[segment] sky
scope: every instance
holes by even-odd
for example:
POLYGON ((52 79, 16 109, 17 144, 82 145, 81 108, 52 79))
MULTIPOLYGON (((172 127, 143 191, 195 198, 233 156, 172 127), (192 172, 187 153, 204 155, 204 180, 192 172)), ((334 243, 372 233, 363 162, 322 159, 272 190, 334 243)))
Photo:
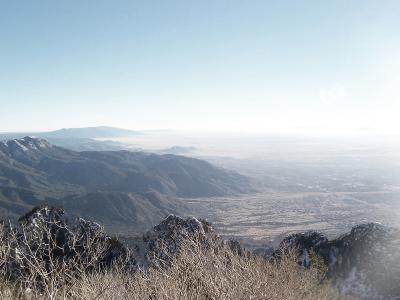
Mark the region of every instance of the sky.
POLYGON ((124 1, 80 0, 58 1, 0 1, 0 131, 38 131, 62 128, 105 125, 133 129, 167 129, 217 131, 272 132, 307 130, 324 132, 357 130, 400 131, 400 0, 297 1, 213 0, 124 1))

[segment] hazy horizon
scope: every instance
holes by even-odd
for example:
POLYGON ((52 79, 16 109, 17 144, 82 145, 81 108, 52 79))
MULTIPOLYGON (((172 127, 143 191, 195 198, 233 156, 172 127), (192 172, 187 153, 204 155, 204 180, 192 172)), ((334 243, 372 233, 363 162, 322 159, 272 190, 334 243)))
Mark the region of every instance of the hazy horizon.
POLYGON ((151 129, 143 128, 124 128, 100 124, 86 127, 71 126, 60 128, 49 128, 42 130, 31 130, 27 128, 25 130, 7 131, 0 129, 0 134, 18 134, 43 133, 56 131, 73 129, 106 128, 118 129, 136 131, 139 133, 159 133, 166 134, 170 133, 175 134, 181 134, 185 135, 196 134, 205 135, 211 137, 225 135, 223 136, 249 137, 253 136, 258 137, 271 137, 275 136, 288 137, 292 136, 293 137, 324 137, 328 138, 333 137, 341 137, 343 138, 355 136, 361 137, 389 137, 400 138, 400 132, 396 130, 387 130, 375 128, 357 128, 350 130, 332 130, 308 128, 287 129, 255 131, 226 130, 216 129, 217 130, 197 129, 190 130, 169 128, 155 128, 151 129))
POLYGON ((400 3, 396 1, 334 1, 330 2, 308 1, 297 2, 267 1, 250 1, 154 2, 120 1, 114 2, 96 1, 96 5, 74 1, 63 2, 36 1, 32 2, 4 2, 0 4, 0 93, 2 126, 0 130, 4 132, 53 130, 68 127, 85 127, 106 124, 117 127, 138 130, 172 129, 179 130, 259 133, 304 131, 325 133, 354 131, 360 128, 371 128, 383 132, 399 132, 400 90, 400 3))

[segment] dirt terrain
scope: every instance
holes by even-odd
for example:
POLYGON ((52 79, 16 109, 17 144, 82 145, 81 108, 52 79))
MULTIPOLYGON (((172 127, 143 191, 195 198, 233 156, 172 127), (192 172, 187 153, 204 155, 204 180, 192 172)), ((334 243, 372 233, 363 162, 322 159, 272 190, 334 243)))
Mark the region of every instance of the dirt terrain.
POLYGON ((250 245, 258 245, 278 243, 283 236, 290 232, 310 230, 319 230, 332 237, 347 231, 354 225, 367 222, 378 222, 392 226, 400 226, 400 206, 399 201, 400 193, 396 191, 377 192, 305 192, 301 193, 297 192, 280 193, 266 192, 232 198, 213 198, 191 199, 186 200, 196 211, 213 223, 222 236, 239 239, 250 245))

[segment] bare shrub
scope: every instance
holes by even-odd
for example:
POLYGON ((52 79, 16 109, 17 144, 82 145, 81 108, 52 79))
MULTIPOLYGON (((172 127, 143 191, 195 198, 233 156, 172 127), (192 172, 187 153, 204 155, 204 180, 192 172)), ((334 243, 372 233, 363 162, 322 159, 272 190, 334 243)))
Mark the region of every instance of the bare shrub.
POLYGON ((187 241, 182 249, 166 268, 153 267, 146 271, 141 271, 128 275, 117 268, 106 272, 90 274, 82 279, 70 292, 70 297, 77 299, 279 299, 339 299, 338 293, 327 283, 321 282, 320 270, 312 268, 304 270, 300 269, 297 263, 297 257, 290 255, 285 256, 278 262, 270 262, 260 257, 252 255, 242 256, 234 253, 227 248, 218 248, 219 250, 197 246, 191 241, 187 241))
POLYGON ((131 269, 132 259, 128 252, 122 255, 118 242, 107 237, 99 225, 81 220, 76 226, 70 227, 56 214, 50 214, 46 211, 39 211, 41 216, 47 212, 47 218, 38 218, 33 222, 21 222, 20 228, 16 229, 0 226, 0 261, 1 267, 0 299, 146 299, 150 300, 163 299, 333 299, 339 299, 337 292, 324 280, 324 269, 319 267, 300 268, 297 261, 297 255, 293 252, 286 253, 278 259, 270 261, 242 250, 238 245, 202 237, 186 238, 171 244, 171 240, 165 245, 158 239, 156 252, 150 253, 152 263, 144 269, 131 269))
POLYGON ((129 259, 129 252, 119 242, 107 236, 102 227, 97 224, 80 219, 73 227, 69 227, 64 219, 54 211, 43 208, 39 208, 35 211, 36 215, 32 222, 21 221, 20 226, 16 228, 1 226, 0 231, 0 255, 1 273, 4 285, 2 291, 4 299, 9 293, 14 293, 14 297, 43 297, 47 299, 66 298, 69 293, 69 289, 90 272, 99 272, 106 267, 110 267, 118 261, 113 256, 118 256, 119 259, 129 259), (118 255, 114 253, 119 251, 118 255))

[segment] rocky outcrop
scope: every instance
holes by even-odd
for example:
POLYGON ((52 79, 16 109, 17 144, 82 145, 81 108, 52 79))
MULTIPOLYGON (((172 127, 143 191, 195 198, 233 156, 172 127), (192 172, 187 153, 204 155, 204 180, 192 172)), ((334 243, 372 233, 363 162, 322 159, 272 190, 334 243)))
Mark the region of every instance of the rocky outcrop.
MULTIPOLYGON (((227 249, 241 256, 251 255, 236 241, 223 241, 207 221, 190 217, 185 219, 171 214, 143 236, 135 239, 132 256, 130 250, 115 239, 107 235, 99 224, 79 218, 72 225, 67 222, 63 210, 41 205, 19 219, 20 227, 12 228, 2 224, 1 229, 2 251, 0 251, 0 260, 14 278, 29 278, 34 269, 30 268, 28 260, 44 262, 37 267, 51 268, 51 264, 57 261, 79 263, 78 269, 87 272, 93 269, 106 268, 118 260, 124 260, 126 266, 133 269, 153 267, 160 268, 168 267, 170 263, 184 248, 192 247, 216 250, 227 249), (3 257, 4 249, 11 249, 11 254, 3 257)), ((312 231, 289 235, 282 241, 277 249, 257 252, 272 259, 278 259, 283 254, 297 250, 299 264, 303 269, 322 259, 327 267, 327 276, 342 293, 349 294, 362 299, 400 299, 400 231, 373 222, 354 227, 351 231, 331 241, 323 233, 312 231)))
POLYGON ((142 246, 140 258, 141 257, 140 263, 147 266, 157 261, 157 263, 163 262, 166 264, 177 254, 183 245, 190 246, 190 243, 194 243, 203 247, 214 247, 222 242, 222 241, 212 228, 211 224, 204 220, 191 217, 184 219, 174 215, 170 215, 143 236, 144 250, 142 246))
POLYGON ((69 225, 62 209, 45 206, 38 206, 19 219, 19 227, 2 226, 1 246, 5 246, 11 251, 1 259, 5 262, 6 270, 12 277, 24 279, 39 276, 34 272, 46 274, 65 267, 70 272, 87 272, 94 269, 110 267, 113 263, 120 259, 129 259, 127 248, 115 239, 107 235, 99 224, 81 219, 76 220, 73 224, 69 225))
POLYGON ((29 259, 44 261, 46 265, 57 259, 86 262, 91 262, 83 267, 88 270, 96 268, 106 268, 112 265, 115 261, 124 260, 128 268, 166 267, 179 253, 182 248, 194 247, 215 248, 226 247, 241 256, 249 253, 236 241, 223 241, 216 233, 207 221, 190 217, 185 219, 171 214, 159 224, 141 237, 136 238, 132 249, 127 248, 116 239, 107 235, 102 226, 97 223, 80 218, 69 224, 62 209, 50 207, 43 205, 35 208, 20 218, 18 227, 12 228, 4 228, 6 233, 3 237, 3 244, 8 244, 14 249, 15 255, 9 256, 9 264, 13 273, 21 274, 28 271, 29 259))
POLYGON ((328 268, 327 277, 333 281, 334 285, 340 289, 344 294, 351 294, 362 299, 400 299, 400 231, 392 228, 388 228, 382 225, 375 223, 368 223, 354 227, 350 232, 332 240, 328 240, 322 233, 316 232, 309 232, 292 234, 284 239, 277 250, 272 254, 276 257, 292 249, 298 250, 299 264, 304 267, 309 267, 312 262, 312 255, 317 255, 323 259, 328 268))

